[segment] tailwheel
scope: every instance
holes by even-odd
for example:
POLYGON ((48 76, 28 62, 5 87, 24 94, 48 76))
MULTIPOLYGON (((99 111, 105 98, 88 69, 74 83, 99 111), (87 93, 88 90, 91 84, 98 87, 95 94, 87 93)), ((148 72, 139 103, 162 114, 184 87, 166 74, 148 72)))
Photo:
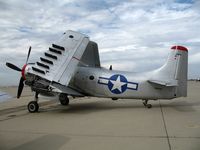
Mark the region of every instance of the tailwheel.
POLYGON ((147 104, 146 107, 148 108, 152 108, 152 105, 151 104, 147 104))
POLYGON ((63 105, 68 105, 69 103, 69 99, 67 94, 65 94, 61 93, 59 96, 59 100, 62 106, 63 105))
POLYGON ((152 105, 150 104, 148 104, 148 100, 144 100, 144 102, 143 103, 146 108, 152 108, 152 105))
POLYGON ((30 101, 28 105, 27 108, 28 106, 28 111, 31 113, 38 112, 39 106, 37 102, 38 101, 31 101, 31 103, 30 101))

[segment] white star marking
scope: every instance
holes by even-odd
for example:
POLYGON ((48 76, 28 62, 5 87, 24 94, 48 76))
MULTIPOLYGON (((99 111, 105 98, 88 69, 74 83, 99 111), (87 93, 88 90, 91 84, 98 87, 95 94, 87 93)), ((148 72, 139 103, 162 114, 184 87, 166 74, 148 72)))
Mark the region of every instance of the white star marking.
POLYGON ((118 89, 121 93, 122 91, 122 86, 126 84, 128 84, 120 81, 120 76, 118 76, 116 81, 110 80, 112 82, 113 86, 111 90, 112 91, 116 89, 118 89))

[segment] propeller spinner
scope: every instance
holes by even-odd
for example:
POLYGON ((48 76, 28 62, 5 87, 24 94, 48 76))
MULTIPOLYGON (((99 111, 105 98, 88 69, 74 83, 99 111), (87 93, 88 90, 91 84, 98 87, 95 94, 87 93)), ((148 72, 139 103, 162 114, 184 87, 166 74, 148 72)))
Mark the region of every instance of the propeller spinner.
POLYGON ((29 49, 25 65, 21 68, 23 69, 21 69, 15 65, 11 63, 7 62, 6 61, 6 66, 14 70, 21 72, 21 76, 22 75, 20 79, 19 86, 18 87, 17 98, 20 98, 21 94, 23 90, 24 85, 24 81, 26 80, 25 74, 25 70, 28 63, 28 61, 31 51, 31 47, 30 45, 29 49))

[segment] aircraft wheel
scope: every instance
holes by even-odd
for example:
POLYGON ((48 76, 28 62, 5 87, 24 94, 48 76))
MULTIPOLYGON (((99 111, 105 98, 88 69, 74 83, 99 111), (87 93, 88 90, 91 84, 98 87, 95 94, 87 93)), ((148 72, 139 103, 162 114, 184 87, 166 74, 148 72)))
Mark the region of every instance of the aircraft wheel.
POLYGON ((143 105, 147 108, 152 108, 152 105, 150 104, 148 104, 148 100, 144 100, 143 105))
POLYGON ((151 104, 147 104, 146 107, 148 108, 152 108, 152 105, 151 104))
POLYGON ((69 103, 69 99, 66 94, 60 94, 59 98, 61 105, 68 105, 69 103))
POLYGON ((27 108, 28 106, 28 111, 31 113, 38 112, 39 106, 37 102, 35 101, 31 101, 31 103, 30 101, 28 105, 27 108))
POLYGON ((60 100, 60 103, 63 105, 68 105, 69 103, 69 99, 67 98, 64 100, 60 100))

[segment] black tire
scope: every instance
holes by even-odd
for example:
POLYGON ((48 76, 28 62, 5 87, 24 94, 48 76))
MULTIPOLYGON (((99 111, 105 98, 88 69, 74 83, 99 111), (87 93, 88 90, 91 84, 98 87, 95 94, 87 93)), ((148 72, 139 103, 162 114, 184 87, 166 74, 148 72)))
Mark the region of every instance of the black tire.
POLYGON ((39 106, 37 102, 36 101, 33 101, 29 102, 29 103, 27 107, 29 112, 31 113, 38 112, 39 106))
POLYGON ((59 96, 59 100, 62 106, 63 105, 68 105, 69 103, 69 99, 67 94, 62 94, 62 92, 59 96))
POLYGON ((151 104, 147 104, 147 108, 150 108, 148 109, 152 108, 152 105, 151 104))
POLYGON ((65 105, 65 106, 69 104, 69 99, 68 98, 65 100, 60 101, 61 105, 65 105))

